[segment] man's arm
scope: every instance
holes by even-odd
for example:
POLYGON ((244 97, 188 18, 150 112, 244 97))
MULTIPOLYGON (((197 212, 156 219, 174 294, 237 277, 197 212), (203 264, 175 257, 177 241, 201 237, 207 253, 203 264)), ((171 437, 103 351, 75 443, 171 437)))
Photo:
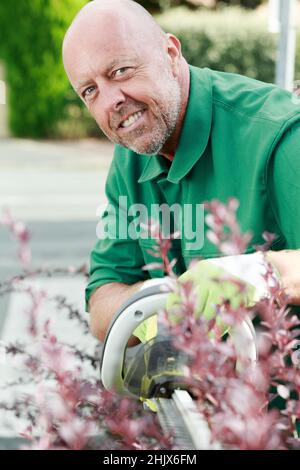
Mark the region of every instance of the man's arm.
POLYGON ((280 281, 285 293, 288 297, 289 304, 300 306, 300 250, 283 250, 278 252, 272 251, 267 252, 267 258, 270 262, 277 270, 280 275, 280 281))
MULTIPOLYGON (((105 336, 111 320, 117 311, 125 301, 141 288, 143 281, 130 285, 116 282, 103 285, 94 291, 90 298, 89 304, 90 318, 90 328, 93 335, 101 341, 104 341, 105 336)), ((133 346, 139 342, 136 337, 132 337, 127 346, 133 346)))
POLYGON ((128 188, 126 183, 129 178, 126 172, 126 161, 123 150, 116 147, 114 157, 110 167, 105 187, 107 203, 106 209, 102 214, 97 227, 98 239, 91 253, 89 279, 85 292, 86 309, 90 314, 90 328, 93 335, 101 341, 103 341, 111 320, 123 303, 139 289, 143 282, 149 278, 149 274, 141 268, 146 264, 138 240, 127 236, 127 229, 129 222, 126 204, 124 208, 120 202, 121 197, 128 199, 128 188))
POLYGON ((267 255, 268 260, 273 264, 280 274, 282 286, 290 299, 289 302, 293 305, 300 305, 300 121, 290 128, 280 142, 271 158, 268 168, 267 177, 267 185, 270 202, 279 227, 286 240, 285 244, 288 249, 276 252, 270 250, 267 255))
POLYGON ((300 249, 300 121, 285 133, 274 152, 268 165, 267 174, 267 187, 270 204, 279 228, 285 239, 285 248, 289 250, 295 250, 300 249))

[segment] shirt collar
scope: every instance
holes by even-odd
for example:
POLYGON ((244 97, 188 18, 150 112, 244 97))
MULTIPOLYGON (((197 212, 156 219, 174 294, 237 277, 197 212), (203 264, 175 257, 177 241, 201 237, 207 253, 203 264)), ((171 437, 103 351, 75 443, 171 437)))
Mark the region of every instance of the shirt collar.
POLYGON ((212 87, 209 69, 199 69, 190 65, 190 91, 187 109, 177 150, 173 161, 170 167, 168 167, 165 157, 157 155, 148 156, 149 159, 138 181, 140 183, 154 179, 169 168, 167 178, 171 183, 178 183, 189 172, 205 151, 209 138, 211 128, 212 116, 212 87))

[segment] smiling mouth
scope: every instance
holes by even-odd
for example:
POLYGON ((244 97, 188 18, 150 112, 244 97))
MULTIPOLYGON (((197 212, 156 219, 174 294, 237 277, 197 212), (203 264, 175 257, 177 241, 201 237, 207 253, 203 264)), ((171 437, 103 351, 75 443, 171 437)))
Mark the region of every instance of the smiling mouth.
POLYGON ((118 126, 121 128, 127 128, 137 122, 144 113, 145 110, 141 110, 132 114, 118 126))

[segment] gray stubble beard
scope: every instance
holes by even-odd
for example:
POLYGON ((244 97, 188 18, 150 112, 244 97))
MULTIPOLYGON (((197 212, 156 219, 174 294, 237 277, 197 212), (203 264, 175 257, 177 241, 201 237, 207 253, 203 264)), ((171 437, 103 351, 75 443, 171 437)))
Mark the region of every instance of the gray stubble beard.
POLYGON ((114 143, 119 144, 133 151, 138 154, 150 155, 154 155, 160 152, 167 141, 171 136, 175 130, 181 107, 181 92, 180 87, 177 81, 173 81, 171 86, 168 90, 168 95, 165 99, 165 104, 164 109, 158 109, 160 117, 156 119, 156 124, 152 130, 144 126, 134 131, 138 137, 132 140, 134 142, 126 142, 126 139, 118 139, 114 140, 114 143), (150 136, 150 140, 147 142, 139 144, 138 139, 139 135, 142 138, 147 132, 150 136))

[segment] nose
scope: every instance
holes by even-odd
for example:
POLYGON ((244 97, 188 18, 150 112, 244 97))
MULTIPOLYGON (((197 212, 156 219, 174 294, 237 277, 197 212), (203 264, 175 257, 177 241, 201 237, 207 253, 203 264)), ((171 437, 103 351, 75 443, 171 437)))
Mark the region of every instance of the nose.
POLYGON ((104 107, 105 111, 109 113, 114 112, 118 112, 120 109, 122 105, 126 100, 126 98, 118 83, 108 83, 104 88, 102 85, 102 100, 104 107))

